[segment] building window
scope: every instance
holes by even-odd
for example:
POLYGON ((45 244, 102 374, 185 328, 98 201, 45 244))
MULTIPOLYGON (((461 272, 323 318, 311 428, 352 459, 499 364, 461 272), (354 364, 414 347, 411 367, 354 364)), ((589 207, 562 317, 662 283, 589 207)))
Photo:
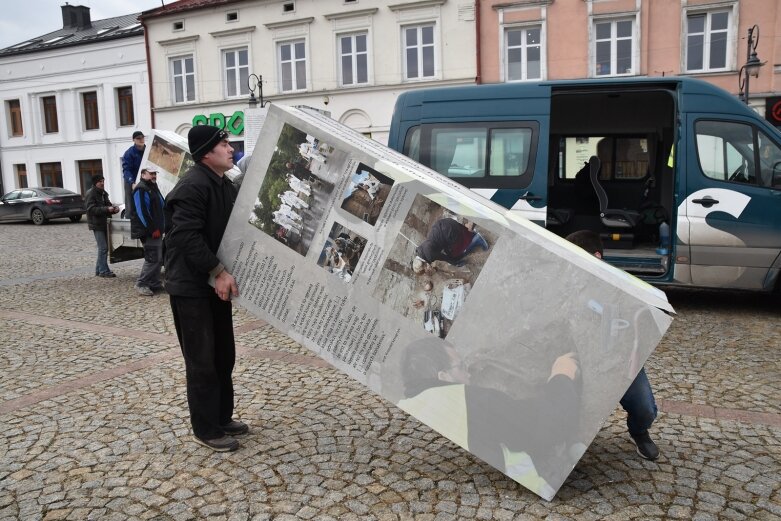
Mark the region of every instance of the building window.
POLYGON ((249 78, 248 49, 246 48, 241 49, 227 50, 223 52, 223 59, 225 74, 225 91, 227 97, 234 97, 249 94, 248 76, 249 78))
POLYGON ((426 24, 428 25, 409 26, 402 28, 403 35, 404 75, 405 79, 410 80, 433 78, 436 70, 435 59, 434 24, 426 24))
POLYGON ((686 15, 686 72, 722 71, 727 70, 728 63, 727 54, 731 20, 730 11, 716 11, 686 15))
POLYGON ((284 92, 306 89, 306 61, 305 40, 281 43, 278 46, 278 53, 280 69, 281 89, 284 92))
POLYGON ((94 91, 90 92, 86 92, 82 93, 82 97, 84 118, 84 122, 85 130, 92 130, 99 129, 98 105, 97 98, 97 93, 94 91))
POLYGON ((119 114, 119 126, 135 126, 133 99, 132 87, 122 87, 117 89, 117 103, 119 114))
POLYGON ((195 84, 194 61, 193 56, 191 55, 171 59, 171 73, 173 81, 173 97, 175 103, 181 103, 195 100, 195 84))
POLYGON ((17 100, 8 100, 7 103, 11 132, 11 136, 23 136, 22 114, 21 111, 20 100, 16 99, 17 100))
POLYGON ((367 33, 358 33, 360 34, 344 35, 339 37, 340 72, 341 82, 343 86, 368 84, 368 62, 367 33))
POLYGON ((63 187, 63 183, 61 165, 58 161, 51 163, 40 163, 39 167, 41 182, 41 186, 48 187, 63 187))
POLYGON ((172 31, 176 32, 185 30, 184 29, 184 21, 176 21, 172 23, 172 31))
POLYGON ((226 22, 231 23, 229 22, 234 22, 238 21, 239 17, 238 11, 230 11, 226 13, 226 22))
POLYGON ((57 107, 55 96, 48 96, 41 98, 42 102, 45 133, 58 133, 57 107))
POLYGON ((541 79, 541 27, 535 27, 507 29, 505 33, 506 58, 505 71, 506 81, 541 79))
POLYGON ((102 162, 99 158, 92 160, 80 160, 76 163, 78 168, 81 193, 84 194, 92 187, 92 177, 99 174, 103 176, 102 162))
POLYGON ((27 188, 28 186, 27 173, 26 164, 15 164, 14 167, 16 172, 17 182, 18 188, 27 188))
POLYGON ((634 20, 616 20, 614 21, 600 21, 595 23, 595 76, 604 76, 626 75, 634 73, 633 59, 634 51, 634 20))

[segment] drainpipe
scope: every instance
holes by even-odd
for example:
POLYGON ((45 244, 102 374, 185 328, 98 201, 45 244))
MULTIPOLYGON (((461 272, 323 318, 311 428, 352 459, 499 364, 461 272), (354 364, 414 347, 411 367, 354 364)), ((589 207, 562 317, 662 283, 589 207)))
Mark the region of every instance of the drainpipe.
POLYGON ((475 79, 475 84, 482 84, 481 74, 482 67, 481 56, 481 0, 475 0, 475 22, 476 30, 475 28, 476 40, 476 71, 477 75, 475 79))
POLYGON ((144 20, 139 20, 144 30, 144 39, 146 58, 148 77, 148 87, 149 95, 151 127, 152 129, 156 128, 155 117, 153 91, 153 81, 151 64, 149 43, 147 27, 144 20))

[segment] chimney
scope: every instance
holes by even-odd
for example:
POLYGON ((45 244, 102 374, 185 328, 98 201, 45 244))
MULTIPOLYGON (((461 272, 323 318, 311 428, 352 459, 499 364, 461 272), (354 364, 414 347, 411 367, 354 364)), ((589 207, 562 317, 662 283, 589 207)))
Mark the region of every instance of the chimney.
POLYGON ((63 23, 63 29, 75 29, 79 30, 86 29, 91 27, 90 8, 85 6, 68 5, 67 1, 65 5, 61 6, 63 23))

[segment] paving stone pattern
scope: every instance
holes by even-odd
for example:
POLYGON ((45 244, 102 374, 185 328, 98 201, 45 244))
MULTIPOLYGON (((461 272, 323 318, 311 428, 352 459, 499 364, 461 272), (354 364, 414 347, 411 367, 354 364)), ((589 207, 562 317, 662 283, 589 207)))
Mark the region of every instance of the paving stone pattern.
POLYGON ((55 223, 41 227, 23 223, 0 226, 0 520, 115 519, 181 520, 200 519, 253 520, 439 520, 462 519, 533 520, 662 520, 781 520, 781 372, 779 368, 781 302, 774 297, 701 291, 669 291, 669 296, 679 315, 646 366, 662 410, 652 432, 663 454, 656 463, 639 459, 626 433, 624 411, 615 411, 553 501, 545 502, 323 362, 294 341, 237 307, 234 313, 239 354, 234 374, 238 414, 253 427, 236 453, 217 454, 191 441, 184 389, 184 371, 166 296, 138 297, 132 287, 141 264, 136 261, 113 265, 117 279, 98 279, 93 276, 95 244, 85 224, 55 223))

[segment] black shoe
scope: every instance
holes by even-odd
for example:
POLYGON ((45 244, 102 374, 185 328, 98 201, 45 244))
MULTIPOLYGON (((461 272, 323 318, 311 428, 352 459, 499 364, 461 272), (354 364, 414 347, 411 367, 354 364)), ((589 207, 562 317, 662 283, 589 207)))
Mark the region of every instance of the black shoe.
POLYGON ((630 437, 636 446, 637 453, 644 458, 652 461, 657 459, 659 455, 659 451, 655 443, 651 439, 647 431, 645 433, 634 435, 630 434, 630 437))
POLYGON ((248 425, 239 421, 233 420, 225 425, 221 426, 226 435, 232 436, 245 434, 249 432, 249 428, 248 425))
POLYGON ((112 272, 108 272, 104 273, 99 273, 97 276, 104 278, 115 278, 116 276, 116 274, 112 272))
POLYGON ((239 442, 235 439, 229 436, 224 436, 214 439, 206 440, 193 436, 194 441, 217 452, 225 452, 234 451, 239 448, 239 442))

